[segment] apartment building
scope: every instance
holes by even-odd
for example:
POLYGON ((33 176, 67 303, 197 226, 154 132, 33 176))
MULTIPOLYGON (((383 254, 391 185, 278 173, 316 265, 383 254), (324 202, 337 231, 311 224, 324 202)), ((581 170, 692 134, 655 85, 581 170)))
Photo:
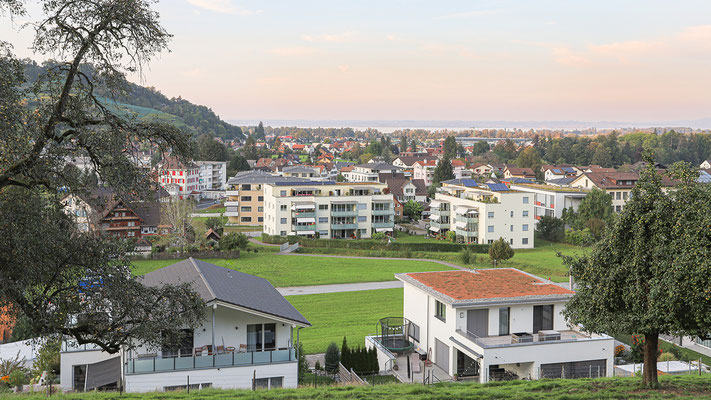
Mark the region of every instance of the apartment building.
POLYGON ((433 362, 432 374, 450 378, 456 375, 459 379, 476 381, 483 383, 494 380, 599 377, 612 376, 614 341, 612 337, 587 333, 578 326, 569 326, 563 315, 563 311, 574 292, 542 278, 511 268, 395 274, 396 278, 404 283, 403 311, 407 325, 408 339, 418 353, 428 355, 428 359, 433 362))
MULTIPOLYGON (((639 174, 636 172, 617 172, 613 170, 615 172, 586 172, 580 175, 570 183, 570 187, 588 189, 597 188, 604 191, 612 197, 612 210, 618 213, 622 211, 626 202, 630 198, 632 190, 639 180, 639 174)), ((662 180, 663 190, 668 190, 674 187, 677 183, 673 179, 669 178, 663 170, 658 170, 662 180)))
POLYGON ((224 204, 226 208, 225 214, 228 218, 228 224, 233 225, 262 225, 264 220, 264 195, 263 191, 264 185, 268 183, 285 182, 307 182, 307 179, 292 177, 285 177, 258 170, 240 172, 234 177, 229 180, 226 185, 227 188, 225 192, 227 198, 224 204))
POLYGON ((227 180, 227 162, 215 161, 196 161, 195 163, 199 168, 198 191, 202 192, 223 190, 225 184, 227 180))
POLYGON ((322 182, 277 182, 264 185, 264 233, 272 235, 296 235, 312 237, 317 235, 322 238, 370 238, 374 232, 392 232, 394 227, 394 211, 393 196, 385 191, 387 185, 378 183, 338 183, 330 181, 322 182))
POLYGON ((558 218, 562 218, 563 214, 563 210, 572 207, 576 212, 582 200, 587 195, 588 191, 582 188, 558 187, 549 185, 520 183, 522 184, 511 184, 511 189, 533 194, 533 200, 534 218, 536 222, 544 216, 549 216, 558 218))
POLYGON ((394 174, 403 171, 400 167, 395 166, 391 164, 380 162, 375 162, 363 164, 355 165, 352 170, 342 173, 347 182, 379 182, 379 174, 394 174))
POLYGON ((158 177, 158 183, 172 196, 182 199, 199 195, 200 166, 192 162, 183 163, 175 157, 170 156, 165 158, 159 166, 158 177))
POLYGON ((451 230, 456 232, 457 240, 464 243, 490 244, 502 237, 514 249, 534 247, 534 232, 535 224, 532 193, 512 189, 501 183, 496 183, 479 185, 476 181, 467 179, 461 180, 444 181, 430 204, 430 231, 435 234, 441 234, 451 230))

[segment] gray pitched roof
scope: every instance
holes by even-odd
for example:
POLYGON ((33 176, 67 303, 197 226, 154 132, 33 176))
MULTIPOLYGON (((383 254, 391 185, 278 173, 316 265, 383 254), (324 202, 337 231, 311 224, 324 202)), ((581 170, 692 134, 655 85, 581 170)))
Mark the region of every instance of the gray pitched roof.
POLYGON ((281 182, 302 182, 307 181, 307 179, 301 178, 277 176, 267 172, 258 170, 252 170, 240 172, 236 175, 228 180, 227 184, 231 185, 242 184, 261 184, 281 182))
POLYGON ((151 272, 143 276, 142 283, 148 286, 158 286, 164 284, 171 284, 192 283, 193 288, 205 302, 220 301, 310 326, 310 322, 283 297, 266 279, 221 267, 191 257, 187 259, 151 272))

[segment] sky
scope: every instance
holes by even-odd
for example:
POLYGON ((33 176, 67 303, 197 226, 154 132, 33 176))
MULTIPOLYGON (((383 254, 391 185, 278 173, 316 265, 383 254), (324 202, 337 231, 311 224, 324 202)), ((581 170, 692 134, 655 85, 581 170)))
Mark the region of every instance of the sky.
MULTIPOLYGON (((370 0, 162 0, 155 6, 166 29, 174 35, 169 50, 152 61, 141 77, 133 76, 135 82, 155 87, 169 97, 179 96, 207 106, 227 120, 311 119, 392 120, 612 120, 619 121, 678 120, 711 117, 711 1, 600 0, 592 1, 534 1, 474 0, 466 1, 370 0)), ((31 34, 4 20, 0 25, 0 37, 14 44, 16 54, 28 57, 31 34)), ((35 20, 41 15, 30 10, 35 20)))

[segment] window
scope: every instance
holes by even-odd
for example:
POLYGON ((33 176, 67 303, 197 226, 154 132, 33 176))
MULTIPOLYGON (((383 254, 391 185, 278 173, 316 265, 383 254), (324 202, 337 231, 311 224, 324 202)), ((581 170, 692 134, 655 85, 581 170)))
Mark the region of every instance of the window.
POLYGON ((623 192, 623 200, 625 200, 625 202, 628 198, 628 192, 623 192))
POLYGON ((619 205, 615 206, 615 211, 619 213, 620 211, 621 213, 621 207, 622 206, 619 205))
POLYGON ((259 202, 263 202, 264 200, 264 196, 258 196, 258 200, 259 202))
POLYGON ((358 203, 358 205, 357 209, 360 210, 366 210, 367 208, 367 204, 365 203, 358 203))
POLYGON ((510 317, 510 307, 503 307, 499 309, 499 335, 509 335, 510 317))
POLYGON ((131 231, 129 231, 128 233, 127 231, 127 236, 131 237, 135 236, 135 232, 131 231))
POLYGON ((318 222, 321 223, 328 223, 328 217, 319 217, 318 222))
POLYGON ((251 185, 247 184, 243 184, 241 187, 241 190, 250 191, 251 191, 251 185))
POLYGON ((494 226, 488 226, 488 228, 487 228, 489 233, 493 233, 494 231, 494 226))
POLYGON ((258 212, 262 212, 264 211, 264 207, 263 206, 259 206, 258 208, 258 212))
POLYGON ((621 196, 622 192, 618 191, 617 193, 616 191, 616 200, 621 200, 621 196))
POLYGON ((358 216, 358 222, 365 222, 367 221, 367 217, 365 216, 358 216))
POLYGON ((319 210, 328 210, 328 204, 320 204, 319 206, 319 210))
POLYGON ((287 191, 285 190, 281 190, 280 192, 280 196, 282 197, 286 197, 287 193, 287 191))
POLYGON ((514 211, 510 211, 510 217, 513 218, 514 216, 514 211))
POLYGON ((444 322, 446 322, 446 305, 437 300, 435 300, 435 317, 439 319, 444 322))
POLYGON ((409 337, 418 342, 420 341, 420 328, 417 324, 410 322, 409 337))
POLYGON ((128 223, 127 221, 127 226, 131 227, 135 226, 135 221, 129 221, 128 223))
POLYGON ((286 224, 287 222, 287 218, 281 218, 280 221, 281 224, 286 224))
POLYGON ((493 244, 493 240, 491 239, 490 238, 487 242, 487 244, 493 244))
POLYGON ((529 224, 523 224, 522 227, 522 231, 528 231, 529 226, 527 225, 529 224))
POLYGON ((252 207, 250 206, 243 206, 239 209, 243 212, 250 212, 252 211, 252 207))
POLYGON ((533 332, 534 334, 541 330, 553 330, 553 315, 554 305, 541 305, 539 306, 533 306, 533 332))
POLYGON ((494 212, 488 212, 488 218, 490 219, 494 218, 494 212))
POLYGON ((282 236, 286 236, 286 231, 280 231, 280 235, 282 236))
POLYGON ((251 222, 251 217, 241 217, 241 222, 251 222))
POLYGON ((514 225, 510 225, 510 231, 513 232, 514 230, 514 225))
POLYGON ((522 215, 523 217, 527 217, 529 216, 529 212, 527 211, 523 211, 522 215))
POLYGON ((287 211, 287 205, 282 205, 284 204, 280 205, 280 211, 287 211))
POLYGON ((254 380, 256 389, 266 389, 283 388, 283 377, 272 377, 270 378, 258 378, 254 380))
POLYGON ((320 236, 323 237, 328 236, 328 230, 320 230, 318 231, 320 236))
POLYGON ((528 204, 529 202, 529 198, 530 197, 526 196, 524 197, 523 198, 523 204, 528 204))
POLYGON ((510 240, 510 245, 513 245, 514 243, 514 241, 512 237, 510 240))
POLYGON ((252 201, 252 197, 250 196, 241 196, 241 201, 252 201))
POLYGON ((263 217, 258 217, 258 222, 263 222, 263 217))
POLYGON ((528 243, 528 238, 523 238, 522 240, 522 244, 525 245, 529 244, 528 243))

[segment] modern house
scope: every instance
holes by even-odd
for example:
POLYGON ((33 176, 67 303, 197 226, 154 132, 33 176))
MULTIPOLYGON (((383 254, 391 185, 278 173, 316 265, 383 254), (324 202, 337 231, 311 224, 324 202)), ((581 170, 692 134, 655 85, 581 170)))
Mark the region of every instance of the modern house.
POLYGON ((544 180, 548 181, 565 178, 575 177, 579 175, 582 171, 573 166, 567 165, 555 166, 557 165, 545 165, 541 167, 541 170, 544 174, 544 180))
POLYGON ((227 189, 225 192, 227 198, 224 204, 226 208, 225 214, 228 218, 228 224, 233 225, 263 225, 264 215, 264 198, 263 187, 265 183, 286 182, 304 182, 309 180, 303 178, 285 177, 259 170, 252 170, 239 172, 227 182, 227 189))
POLYGON ((611 376, 613 368, 614 338, 589 334, 568 325, 561 313, 574 292, 544 279, 512 268, 466 270, 396 274, 396 278, 404 283, 404 317, 408 322, 408 339, 416 351, 427 356, 438 372, 483 383, 493 380, 499 380, 611 376))
POLYGON ((430 186, 432 182, 434 174, 438 161, 431 159, 425 161, 418 161, 414 163, 413 170, 413 179, 422 180, 425 184, 425 186, 430 186))
POLYGON ((385 191, 387 185, 379 183, 338 183, 330 181, 322 182, 277 182, 264 185, 264 227, 263 232, 272 235, 295 235, 326 238, 370 238, 374 232, 392 232, 394 227, 394 211, 393 196, 385 191))
POLYGON ((372 163, 368 163, 355 165, 351 171, 341 173, 343 174, 347 182, 353 182, 357 183, 368 182, 379 182, 379 174, 392 174, 402 172, 402 169, 391 164, 380 162, 374 162, 372 163))
POLYGON ((536 222, 544 216, 549 216, 558 218, 562 218, 563 210, 572 207, 576 212, 583 198, 587 195, 588 191, 581 188, 560 187, 531 183, 523 183, 519 184, 512 184, 509 188, 533 194, 533 212, 536 222))
POLYGON ((441 234, 451 230, 456 232, 457 240, 464 243, 490 244, 502 237, 513 248, 533 248, 535 220, 533 216, 533 194, 509 188, 504 183, 480 184, 470 179, 456 180, 444 181, 443 186, 439 188, 434 200, 430 202, 430 233, 441 234))
POLYGON ((158 348, 139 346, 135 349, 127 348, 117 354, 109 354, 95 347, 74 345, 68 341, 63 344, 61 352, 61 385, 64 390, 82 391, 115 387, 122 383, 126 392, 150 392, 189 388, 198 389, 211 387, 229 389, 296 387, 298 370, 295 337, 298 343, 298 329, 311 325, 267 280, 190 258, 147 274, 141 280, 147 286, 170 284, 190 283, 205 302, 205 318, 202 325, 193 330, 186 330, 185 342, 176 348, 158 348))

